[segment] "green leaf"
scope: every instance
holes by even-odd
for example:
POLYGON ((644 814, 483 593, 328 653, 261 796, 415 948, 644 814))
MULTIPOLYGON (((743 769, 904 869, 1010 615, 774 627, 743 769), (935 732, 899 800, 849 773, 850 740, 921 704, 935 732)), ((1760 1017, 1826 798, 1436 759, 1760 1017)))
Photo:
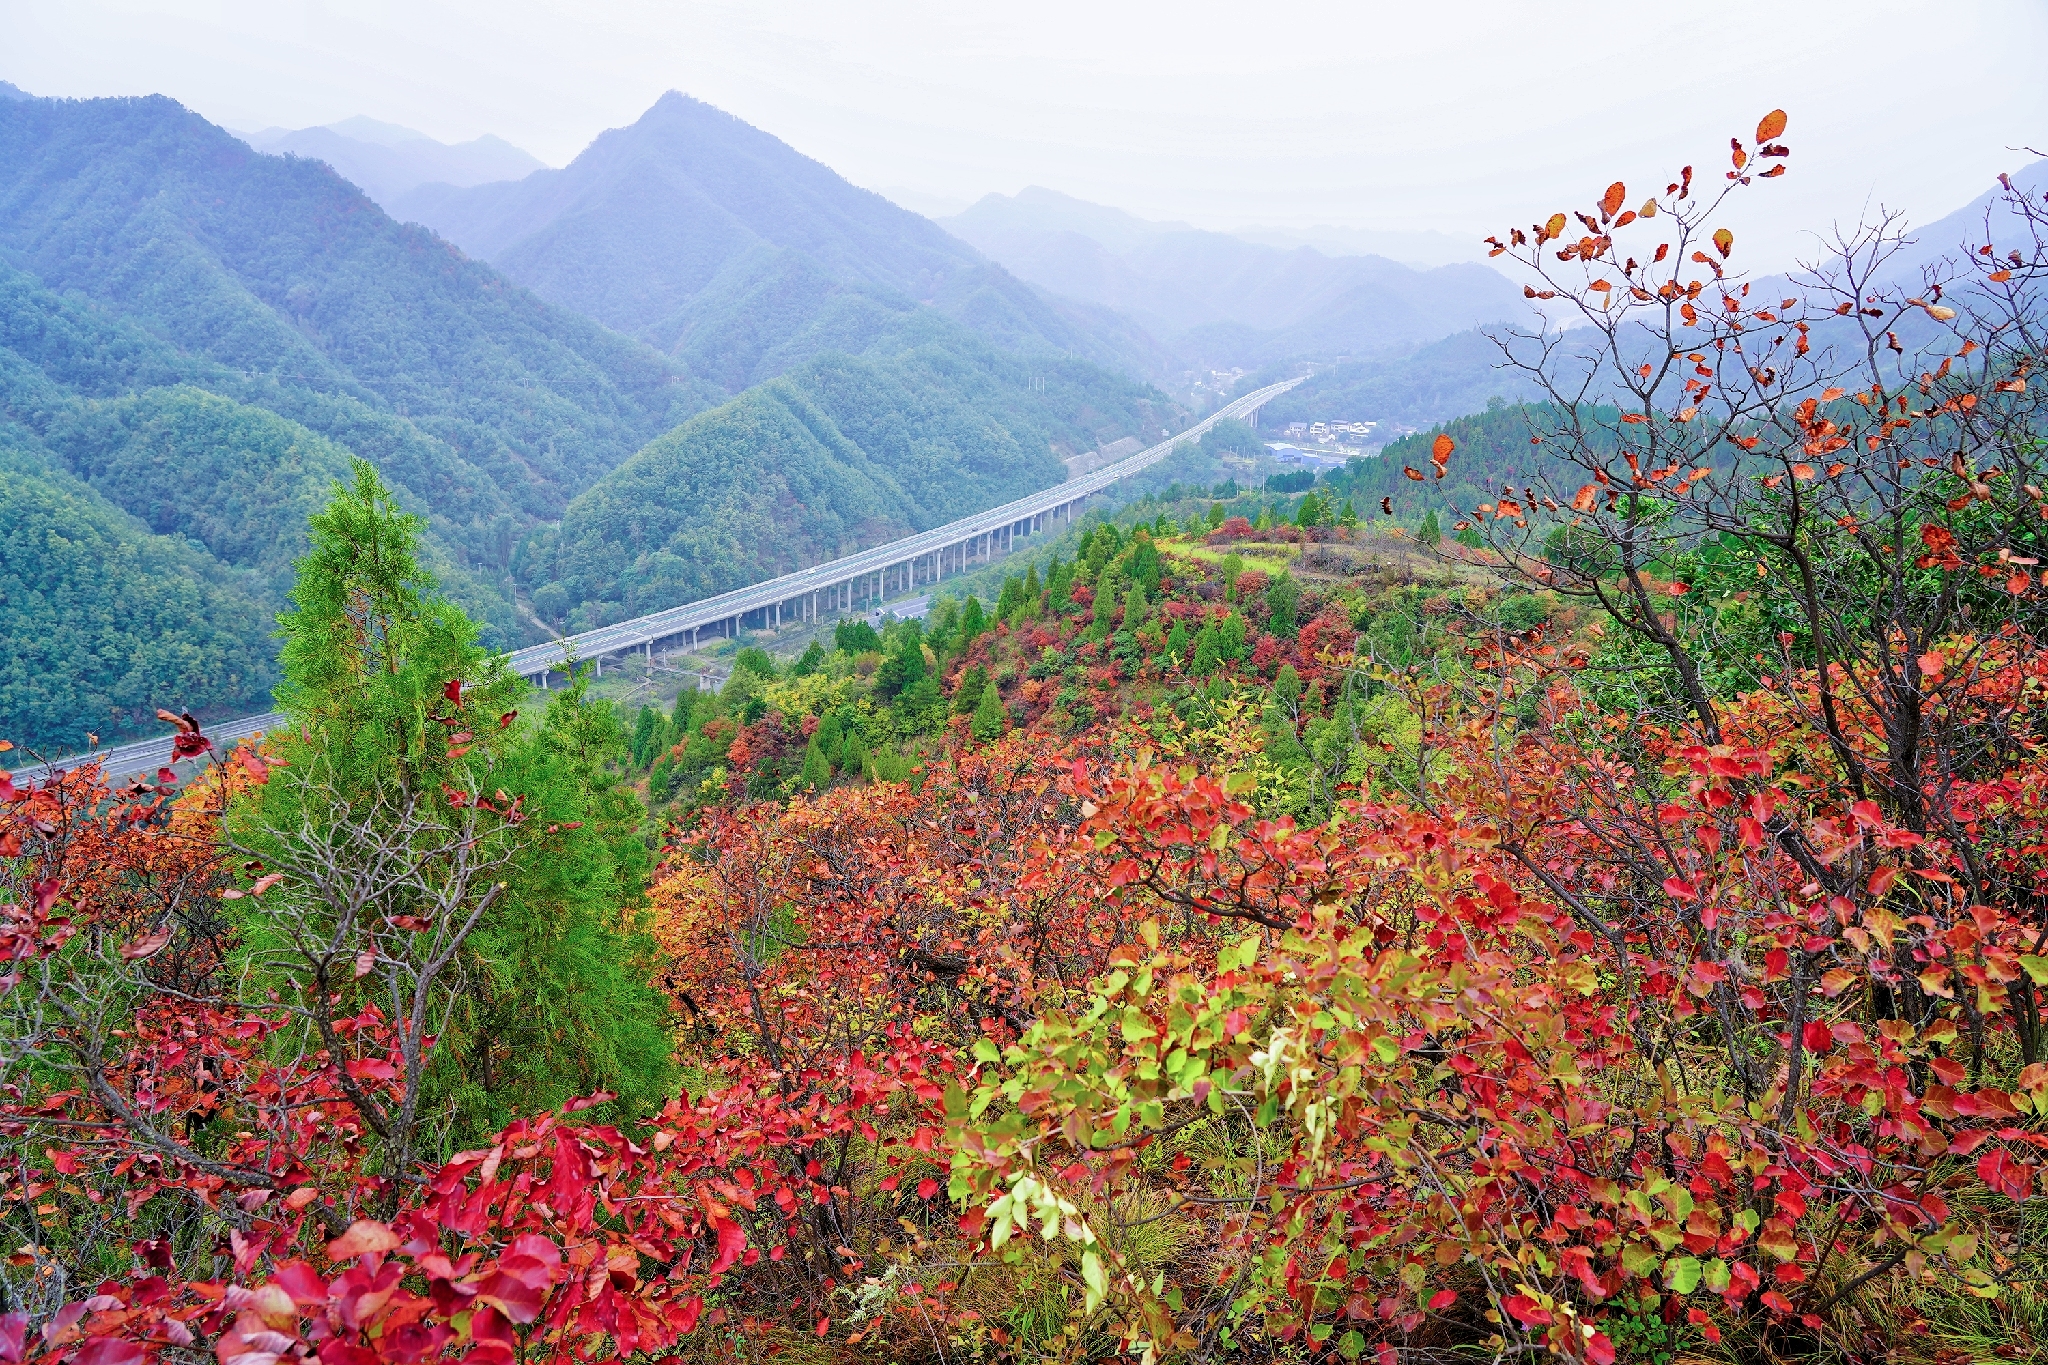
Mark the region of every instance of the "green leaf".
POLYGON ((1355 1330, 1350 1330, 1340 1340, 1336 1348, 1341 1357, 1347 1360, 1357 1359, 1363 1352, 1366 1342, 1362 1334, 1355 1330))
POLYGON ((1702 1265, 1695 1257, 1676 1257, 1665 1264, 1667 1289, 1682 1296, 1691 1294, 1698 1286, 1702 1273, 1702 1265))
POLYGON ((1082 1255, 1082 1275, 1086 1288, 1084 1312, 1093 1313, 1107 1297, 1108 1283, 1105 1269, 1098 1254, 1091 1249, 1082 1255))
POLYGON ((1647 1242, 1637 1241, 1624 1248, 1622 1255, 1623 1265, 1630 1273, 1641 1276, 1650 1276, 1659 1265, 1659 1257, 1655 1248, 1647 1242))
POLYGON ((2019 958, 2020 964, 2035 985, 2048 985, 2048 957, 2023 953, 2019 958))
POLYGON ((1374 1052, 1382 1063, 1391 1065, 1400 1056, 1400 1047, 1395 1039, 1385 1034, 1374 1038, 1372 1044, 1374 1052))
POLYGON ((977 1061, 988 1064, 997 1064, 1000 1060, 1000 1052, 991 1040, 983 1037, 975 1041, 972 1051, 977 1061))

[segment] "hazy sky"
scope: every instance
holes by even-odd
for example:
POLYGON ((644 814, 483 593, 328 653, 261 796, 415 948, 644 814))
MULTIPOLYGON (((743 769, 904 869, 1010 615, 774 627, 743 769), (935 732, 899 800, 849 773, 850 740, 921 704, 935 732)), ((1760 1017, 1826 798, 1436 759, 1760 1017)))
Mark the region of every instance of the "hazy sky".
POLYGON ((576 0, 0 0, 0 76, 36 94, 79 96, 165 92, 228 127, 304 126, 362 113, 456 141, 490 131, 561 165, 601 129, 633 121, 664 89, 677 88, 729 110, 869 187, 961 201, 1037 183, 1150 216, 1226 228, 1250 223, 1440 229, 1474 236, 1593 199, 1611 178, 1652 190, 1687 160, 1724 168, 1727 140, 1774 106, 1791 113, 1792 173, 1758 193, 1736 226, 1754 265, 1778 264, 1798 251, 1799 234, 1880 201, 1924 221, 1959 206, 2032 157, 2014 146, 2048 147, 2048 6, 2037 0, 1779 0, 1701 4, 1262 3, 1035 0, 1034 4, 576 0))

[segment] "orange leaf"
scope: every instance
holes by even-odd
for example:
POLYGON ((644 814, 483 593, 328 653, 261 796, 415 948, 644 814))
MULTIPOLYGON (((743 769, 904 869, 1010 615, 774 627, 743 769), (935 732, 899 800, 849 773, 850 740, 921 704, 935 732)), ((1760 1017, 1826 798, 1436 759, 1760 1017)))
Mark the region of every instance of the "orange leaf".
POLYGON ((1582 513, 1592 511, 1597 501, 1597 490, 1594 485, 1589 484, 1582 487, 1573 498, 1572 505, 1575 510, 1582 513))
POLYGON ((1604 217, 1611 218, 1618 212, 1625 199, 1626 191, 1623 182, 1615 182, 1608 187, 1601 202, 1601 210, 1604 217))
POLYGON ((366 1254, 387 1252, 401 1245, 404 1240, 385 1223, 364 1219, 355 1221, 343 1235, 328 1245, 327 1253, 330 1260, 342 1261, 366 1254))
POLYGON ((1782 135, 1788 125, 1788 118, 1784 110, 1773 110, 1762 119, 1757 127, 1755 140, 1760 143, 1770 141, 1782 135))
POLYGON ((1435 438, 1432 447, 1432 461, 1440 465, 1445 464, 1456 448, 1454 440, 1446 433, 1439 433, 1435 438))
POLYGON ((1546 238, 1553 240, 1560 237, 1566 226, 1568 221, 1564 213, 1560 212, 1552 215, 1545 225, 1546 238))
POLYGON ((1423 475, 1412 467, 1404 466, 1403 472, 1406 477, 1412 480, 1419 481, 1423 481, 1423 475))

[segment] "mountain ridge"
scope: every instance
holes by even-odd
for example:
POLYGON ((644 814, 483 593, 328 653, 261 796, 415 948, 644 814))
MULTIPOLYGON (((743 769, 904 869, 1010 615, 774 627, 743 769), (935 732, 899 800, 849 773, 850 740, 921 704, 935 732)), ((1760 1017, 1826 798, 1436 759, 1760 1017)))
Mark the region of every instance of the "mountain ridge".
POLYGON ((443 143, 415 130, 358 117, 331 124, 297 129, 274 128, 235 134, 258 151, 299 156, 324 162, 386 209, 402 195, 425 184, 442 183, 460 187, 518 179, 545 168, 544 162, 501 138, 487 134, 460 144, 443 143))
POLYGON ((1415 349, 1473 325, 1510 319, 1523 311, 1517 293, 1501 274, 1474 262, 1419 270, 1379 256, 1329 256, 1308 246, 1278 247, 1177 223, 1157 223, 1040 187, 1030 187, 1014 196, 992 194, 941 224, 1030 283, 1055 295, 1119 310, 1191 360, 1210 365, 1256 368, 1301 356, 1388 354, 1415 349))
POLYGON ((1008 348, 1076 355, 1141 374, 1159 368, 1158 344, 1123 322, 1106 327, 1086 309, 1048 300, 939 226, 846 179, 772 135, 704 102, 670 91, 632 124, 603 132, 568 165, 511 182, 469 187, 426 186, 403 197, 393 206, 542 296, 673 354, 697 333, 732 328, 727 301, 787 280, 791 266, 779 253, 795 251, 809 262, 811 309, 783 316, 777 336, 760 338, 761 353, 795 338, 851 293, 872 308, 899 314, 929 306, 1008 348))

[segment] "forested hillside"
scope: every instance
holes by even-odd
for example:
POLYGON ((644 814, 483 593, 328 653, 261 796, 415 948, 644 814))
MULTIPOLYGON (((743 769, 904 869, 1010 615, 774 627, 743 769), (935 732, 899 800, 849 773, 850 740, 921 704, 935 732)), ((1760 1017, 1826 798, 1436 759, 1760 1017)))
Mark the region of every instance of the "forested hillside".
MULTIPOLYGON (((406 502, 432 520, 424 553, 497 643, 520 642, 508 568, 520 537, 653 435, 702 405, 707 390, 654 352, 533 298, 416 229, 401 228, 323 165, 261 155, 167 99, 0 102, 0 411, 10 423, 22 496, 9 510, 22 518, 35 506, 77 507, 109 545, 147 530, 176 539, 135 541, 141 561, 182 578, 179 600, 196 603, 182 634, 175 611, 130 600, 106 626, 147 646, 83 650, 77 663, 25 683, 17 667, 0 701, 20 741, 70 749, 91 729, 116 738, 173 699, 204 714, 261 707, 273 670, 270 620, 303 545, 304 523, 352 452, 375 460, 406 502), (215 654, 203 668, 173 660, 200 640, 215 654)), ((88 600, 103 569, 90 554, 34 550, 16 527, 8 572, 33 595, 5 603, 5 636, 17 661, 41 650, 36 623, 51 602, 88 600)))
POLYGON ((0 713, 15 744, 61 750, 82 746, 89 731, 111 738, 132 732, 160 706, 191 706, 226 712, 263 710, 275 676, 267 585, 224 564, 182 537, 158 535, 53 464, 23 428, 0 424, 0 617, 6 653, 0 659, 0 713))
POLYGON ((53 290, 74 293, 169 340, 183 351, 297 393, 323 429, 337 420, 317 413, 315 399, 346 399, 402 419, 495 485, 509 505, 531 516, 553 516, 574 492, 701 401, 683 375, 657 355, 581 317, 548 306, 416 229, 397 225, 357 190, 318 163, 263 155, 166 98, 11 102, 0 106, 0 255, 53 290))
MULTIPOLYGON (((721 321, 674 359, 537 298, 417 227, 400 226, 322 164, 260 154, 167 99, 0 102, 0 403, 23 496, 15 506, 86 506, 104 544, 132 541, 151 575, 177 564, 194 611, 187 645, 212 651, 197 669, 165 653, 174 613, 154 607, 108 625, 151 646, 87 650, 102 660, 0 682, 0 709, 18 742, 69 750, 90 731, 119 738, 171 700, 202 715, 261 708, 272 676, 269 620, 289 587, 307 519, 355 454, 374 461, 403 504, 427 519, 421 552, 449 594, 504 648, 534 636, 515 599, 531 587, 556 620, 592 620, 691 582, 732 586, 788 561, 917 524, 934 508, 969 510, 978 492, 1007 497, 1059 477, 1052 441, 1077 450, 1179 420, 1157 395, 1086 364, 1051 355, 1014 362, 959 323, 887 293, 822 287, 801 256, 785 254, 791 277, 729 300, 721 321), (721 398, 781 371, 857 441, 887 476, 818 486, 823 502, 766 498, 777 477, 766 451, 722 447, 692 485, 638 486, 684 529, 741 498, 751 535, 677 573, 607 580, 588 570, 556 576, 553 526, 573 500, 651 439, 721 398), (230 662, 230 639, 256 651, 230 662)), ((20 660, 52 603, 89 598, 93 556, 42 552, 16 534, 6 570, 33 597, 0 601, 0 631, 20 660)), ((994 293, 963 309, 997 332, 1007 303, 994 293)))
POLYGON ((1146 386, 1112 379, 1084 362, 1019 357, 960 336, 952 323, 927 315, 896 350, 825 354, 715 410, 699 415, 651 444, 572 503, 557 531, 538 536, 519 566, 541 611, 577 630, 741 585, 951 520, 1056 483, 1064 476, 1053 449, 1086 450, 1113 433, 1151 433, 1183 419, 1146 386))
POLYGON ((954 318, 981 337, 1010 349, 1080 355, 1140 374, 1161 361, 1156 345, 1127 324, 1051 303, 926 219, 856 186, 770 135, 702 102, 671 91, 631 126, 605 132, 566 168, 468 189, 429 185, 395 202, 394 212, 419 220, 543 297, 699 363, 717 357, 710 370, 732 391, 782 372, 758 356, 819 349, 814 337, 838 334, 848 313, 901 314, 921 303, 954 318), (724 359, 736 341, 740 359, 724 359))

